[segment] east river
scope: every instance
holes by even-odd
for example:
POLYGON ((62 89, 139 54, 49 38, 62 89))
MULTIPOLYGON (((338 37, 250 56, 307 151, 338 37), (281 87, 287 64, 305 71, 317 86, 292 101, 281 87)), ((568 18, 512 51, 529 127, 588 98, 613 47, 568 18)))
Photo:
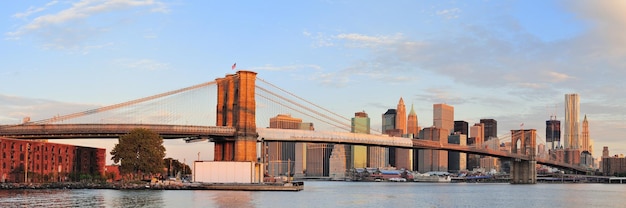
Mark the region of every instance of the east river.
POLYGON ((256 192, 234 191, 180 190, 102 190, 88 189, 66 190, 0 190, 0 207, 361 207, 517 207, 626 207, 626 184, 549 184, 521 185, 478 183, 450 183, 444 184, 428 183, 358 182, 329 182, 305 181, 305 190, 298 192, 256 192))

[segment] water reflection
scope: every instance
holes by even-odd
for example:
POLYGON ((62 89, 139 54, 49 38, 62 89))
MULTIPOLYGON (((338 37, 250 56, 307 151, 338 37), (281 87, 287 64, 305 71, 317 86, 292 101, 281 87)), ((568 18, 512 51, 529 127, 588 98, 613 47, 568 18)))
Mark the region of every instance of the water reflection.
POLYGON ((164 191, 146 190, 106 190, 102 192, 105 196, 107 202, 106 207, 164 207, 164 191))
POLYGON ((614 207, 626 204, 624 185, 592 184, 547 184, 525 185, 493 184, 455 184, 344 182, 307 182, 304 190, 300 192, 257 192, 235 191, 181 190, 92 190, 87 189, 75 190, 0 190, 0 207, 614 207))
POLYGON ((229 207, 233 207, 250 208, 255 207, 253 203, 253 199, 251 195, 256 192, 238 191, 209 191, 212 192, 210 199, 215 203, 216 207, 224 208, 229 207))

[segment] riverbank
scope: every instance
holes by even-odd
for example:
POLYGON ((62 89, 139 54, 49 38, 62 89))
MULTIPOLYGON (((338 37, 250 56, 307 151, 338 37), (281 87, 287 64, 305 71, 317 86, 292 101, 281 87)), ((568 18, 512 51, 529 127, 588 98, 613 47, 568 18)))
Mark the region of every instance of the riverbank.
POLYGON ((280 183, 264 184, 223 184, 201 183, 187 183, 166 181, 153 183, 147 182, 128 182, 124 183, 120 182, 108 183, 76 182, 48 183, 0 183, 0 190, 17 189, 104 189, 127 190, 220 190, 243 191, 301 191, 305 187, 303 182, 280 183))

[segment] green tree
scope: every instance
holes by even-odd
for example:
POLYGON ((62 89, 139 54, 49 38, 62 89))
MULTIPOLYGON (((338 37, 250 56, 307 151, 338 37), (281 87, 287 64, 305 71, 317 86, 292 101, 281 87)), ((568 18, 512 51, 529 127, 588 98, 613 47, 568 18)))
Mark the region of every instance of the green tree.
POLYGON ((124 175, 129 174, 135 178, 139 176, 150 175, 158 173, 161 173, 164 167, 163 160, 165 153, 165 148, 163 145, 163 138, 151 130, 139 128, 133 130, 129 133, 119 138, 119 143, 115 145, 115 146, 111 152, 112 157, 111 159, 116 163, 120 163, 120 172, 124 175))

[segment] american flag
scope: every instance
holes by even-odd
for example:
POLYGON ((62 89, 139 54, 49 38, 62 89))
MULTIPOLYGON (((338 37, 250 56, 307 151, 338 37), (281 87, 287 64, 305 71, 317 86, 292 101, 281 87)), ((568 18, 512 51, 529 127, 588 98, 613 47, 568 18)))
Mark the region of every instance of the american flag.
POLYGON ((236 67, 236 63, 234 63, 231 68, 231 70, 234 70, 236 67))

